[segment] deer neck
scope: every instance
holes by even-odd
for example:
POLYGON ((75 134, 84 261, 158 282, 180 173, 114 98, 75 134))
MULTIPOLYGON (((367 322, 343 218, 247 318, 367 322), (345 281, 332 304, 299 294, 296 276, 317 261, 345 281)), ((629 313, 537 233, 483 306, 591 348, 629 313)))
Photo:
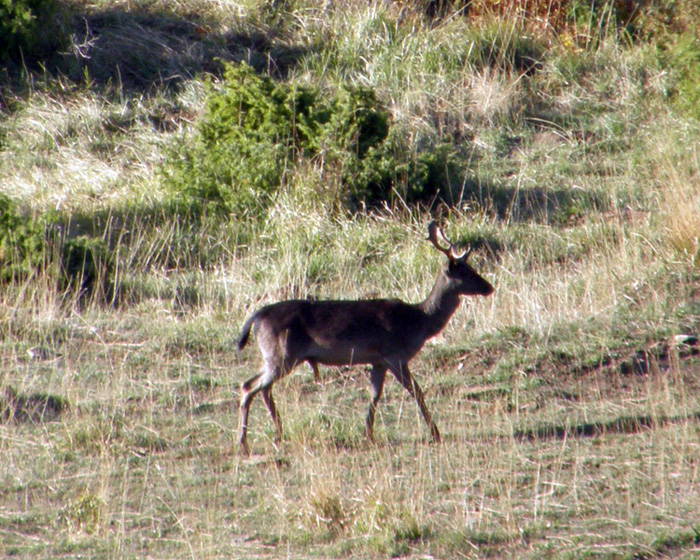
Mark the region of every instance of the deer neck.
POLYGON ((427 338, 434 336, 440 332, 445 326, 458 307, 460 302, 459 294, 455 291, 445 273, 441 272, 431 292, 424 302, 419 304, 419 308, 422 310, 426 317, 426 332, 427 338))

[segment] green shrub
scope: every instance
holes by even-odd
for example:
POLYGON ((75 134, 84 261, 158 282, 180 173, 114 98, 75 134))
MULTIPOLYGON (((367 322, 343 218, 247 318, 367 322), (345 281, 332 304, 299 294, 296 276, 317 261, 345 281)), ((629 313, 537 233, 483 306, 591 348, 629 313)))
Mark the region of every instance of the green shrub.
POLYGON ((348 201, 354 206, 361 204, 375 206, 399 197, 408 204, 428 203, 437 198, 449 204, 458 202, 460 195, 458 191, 463 184, 464 178, 463 170, 466 166, 453 146, 447 143, 440 143, 418 148, 407 145, 405 138, 401 133, 392 130, 386 142, 368 151, 366 157, 353 163, 343 176, 348 189, 349 195, 348 201))
POLYGON ((362 167, 359 163, 385 139, 389 127, 388 114, 370 90, 346 88, 329 100, 317 89, 275 82, 271 78, 257 75, 249 66, 242 64, 226 66, 223 84, 218 90, 210 86, 204 117, 191 144, 178 145, 173 151, 163 172, 177 202, 198 214, 206 208, 227 214, 261 216, 275 192, 303 159, 323 157, 325 161, 353 173, 362 167))
POLYGON ((102 240, 83 236, 65 240, 60 232, 62 228, 56 226, 60 217, 50 214, 35 218, 21 214, 16 205, 9 197, 0 194, 0 283, 23 281, 30 278, 33 273, 47 269, 54 261, 58 266, 58 289, 69 293, 76 294, 81 298, 97 293, 102 299, 111 300, 114 286, 114 264, 113 253, 102 240))
POLYGON ((0 61, 16 61, 21 56, 24 63, 27 57, 35 57, 42 59, 55 54, 61 42, 62 34, 56 29, 60 26, 57 16, 57 2, 53 0, 0 0, 0 61))
POLYGON ((228 214, 259 214, 268 205, 271 196, 283 181, 286 172, 292 169, 301 152, 312 147, 320 126, 329 116, 318 109, 318 94, 312 90, 278 84, 269 78, 256 75, 248 65, 226 66, 223 84, 218 90, 210 86, 204 115, 192 144, 179 145, 172 151, 164 170, 164 175, 178 203, 198 214, 207 208, 228 214))
POLYGON ((42 228, 33 220, 21 214, 13 200, 4 195, 0 194, 0 281, 7 282, 18 278, 27 276, 44 262, 44 251, 45 241, 42 228))
POLYGON ((321 147, 327 146, 326 156, 329 163, 339 165, 342 170, 341 177, 345 200, 354 206, 357 202, 373 204, 389 197, 394 177, 392 170, 394 162, 393 152, 385 141, 389 133, 390 125, 388 112, 379 103, 373 91, 365 89, 346 89, 340 91, 330 104, 330 118, 321 131, 321 147))
POLYGON ((693 34, 686 33, 678 37, 677 42, 671 47, 669 65, 673 83, 672 98, 682 112, 691 117, 700 120, 700 40, 693 34))
POLYGON ((322 183, 340 182, 340 188, 330 184, 327 196, 339 196, 351 207, 380 204, 398 195, 410 203, 427 201, 439 194, 451 194, 451 181, 461 180, 454 151, 445 146, 426 146, 424 152, 418 152, 406 143, 406 136, 392 128, 389 113, 371 89, 343 86, 332 96, 316 88, 276 82, 268 77, 258 75, 246 64, 226 66, 223 84, 217 88, 210 86, 204 115, 192 140, 184 140, 172 149, 162 173, 175 202, 185 212, 198 216, 204 212, 228 215, 262 217, 278 189, 291 183, 289 176, 297 171, 302 163, 321 163, 329 178, 322 183))

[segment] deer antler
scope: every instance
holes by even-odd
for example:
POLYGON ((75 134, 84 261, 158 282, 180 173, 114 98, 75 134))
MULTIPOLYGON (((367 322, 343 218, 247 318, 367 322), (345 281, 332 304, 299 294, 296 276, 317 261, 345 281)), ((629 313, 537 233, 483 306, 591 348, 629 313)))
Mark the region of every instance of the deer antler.
POLYGON ((431 221, 428 227, 428 239, 434 246, 438 250, 446 255, 450 260, 459 261, 466 261, 471 252, 471 248, 458 255, 456 245, 448 240, 443 233, 436 221, 431 221), (448 245, 446 248, 441 246, 440 241, 448 245))
POLYGON ((446 239, 436 221, 431 221, 428 227, 428 234, 429 232, 428 240, 433 244, 436 249, 445 254, 449 257, 449 254, 452 247, 452 244, 446 239), (441 248, 439 239, 448 244, 448 248, 442 247, 441 248))

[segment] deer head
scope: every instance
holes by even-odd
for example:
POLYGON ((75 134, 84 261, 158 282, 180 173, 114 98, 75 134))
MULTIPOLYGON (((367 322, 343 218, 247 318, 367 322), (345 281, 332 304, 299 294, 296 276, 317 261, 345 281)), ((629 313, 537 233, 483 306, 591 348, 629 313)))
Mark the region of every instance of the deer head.
POLYGON ((493 291, 493 287, 470 266, 467 261, 471 253, 471 248, 460 252, 456 245, 447 239, 436 222, 432 221, 428 227, 428 239, 437 250, 445 254, 448 259, 448 263, 444 270, 451 288, 461 295, 478 295, 489 296, 493 291))

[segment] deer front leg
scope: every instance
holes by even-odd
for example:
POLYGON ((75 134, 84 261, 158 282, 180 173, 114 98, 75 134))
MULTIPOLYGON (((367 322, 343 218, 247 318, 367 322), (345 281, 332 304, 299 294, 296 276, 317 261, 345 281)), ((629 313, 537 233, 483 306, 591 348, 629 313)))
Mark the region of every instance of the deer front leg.
POLYGON ((309 364, 313 371, 314 377, 314 382, 318 384, 320 384, 321 381, 320 374, 317 362, 313 360, 307 360, 308 364, 309 364))
POLYGON ((390 366, 391 371, 404 388, 413 396, 426 423, 431 433, 431 438, 433 442, 440 443, 441 439, 439 431, 428 410, 425 404, 423 392, 418 384, 412 377, 406 364, 400 364, 397 366, 390 366))
POLYGON ((374 365, 371 370, 370 375, 371 391, 372 397, 366 418, 366 435, 369 440, 374 443, 374 437, 373 428, 376 406, 381 397, 387 369, 385 366, 374 365))

